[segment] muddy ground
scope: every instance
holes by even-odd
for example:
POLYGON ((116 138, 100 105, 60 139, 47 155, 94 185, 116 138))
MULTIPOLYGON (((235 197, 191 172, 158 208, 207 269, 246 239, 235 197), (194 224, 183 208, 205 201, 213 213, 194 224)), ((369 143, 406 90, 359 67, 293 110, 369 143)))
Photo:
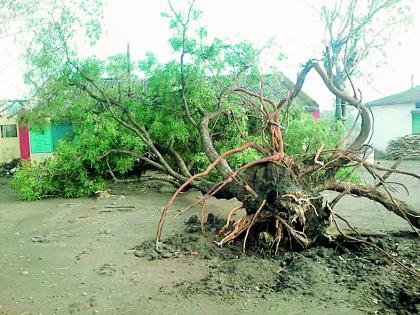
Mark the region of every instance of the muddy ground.
MULTIPOLYGON (((240 245, 221 249, 212 244, 214 230, 220 222, 213 220, 205 237, 199 236, 197 222, 190 218, 194 211, 167 221, 164 233, 165 245, 159 252, 155 251, 152 242, 160 212, 170 195, 134 185, 111 186, 113 195, 107 198, 63 199, 51 199, 28 203, 17 200, 17 196, 8 186, 8 178, 2 177, 0 183, 0 314, 271 314, 416 314, 420 312, 420 283, 390 263, 373 249, 363 245, 325 242, 326 246, 313 248, 300 253, 283 253, 274 259, 263 252, 251 251, 242 255, 240 245)), ((401 219, 372 202, 346 197, 338 208, 340 213, 361 229, 386 232, 386 235, 368 239, 419 272, 420 243, 401 219)), ((399 197, 420 208, 420 181, 394 175, 393 180, 403 182, 412 192, 408 197, 401 191, 399 197)), ((211 200, 208 209, 217 216, 223 216, 235 205, 235 201, 221 201, 211 200)), ((174 207, 172 214, 197 199, 199 193, 191 191, 183 194, 174 207)), ((420 173, 420 162, 404 162, 402 168, 420 173)))

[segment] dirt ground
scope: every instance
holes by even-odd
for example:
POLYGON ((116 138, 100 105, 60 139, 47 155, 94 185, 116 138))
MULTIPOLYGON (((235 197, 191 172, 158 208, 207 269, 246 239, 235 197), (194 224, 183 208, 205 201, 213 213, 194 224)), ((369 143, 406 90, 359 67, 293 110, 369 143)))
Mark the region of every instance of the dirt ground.
MULTIPOLYGON (((420 283, 388 262, 375 251, 364 246, 339 246, 335 243, 330 246, 313 248, 300 253, 284 253, 275 258, 252 252, 245 255, 235 246, 221 249, 212 244, 213 226, 208 227, 207 238, 199 235, 194 219, 185 223, 195 211, 191 211, 172 220, 176 211, 196 200, 199 194, 193 191, 184 193, 175 205, 165 227, 164 234, 166 246, 161 252, 154 251, 152 243, 160 211, 171 195, 133 185, 112 186, 112 196, 108 198, 52 199, 28 203, 20 201, 8 185, 9 179, 4 177, 0 181, 0 314, 413 314, 420 313, 420 283)), ((347 218, 355 226, 365 230, 394 232, 369 240, 388 251, 415 270, 419 271, 420 244, 403 220, 372 202, 347 196, 340 204, 338 212, 347 218)), ((402 176, 393 175, 393 181, 403 182, 412 193, 408 196, 400 189, 399 197, 420 209, 420 181, 402 176)), ((208 211, 223 217, 236 202, 211 200, 208 211)), ((406 162, 401 165, 403 169, 420 173, 420 162, 406 162)))

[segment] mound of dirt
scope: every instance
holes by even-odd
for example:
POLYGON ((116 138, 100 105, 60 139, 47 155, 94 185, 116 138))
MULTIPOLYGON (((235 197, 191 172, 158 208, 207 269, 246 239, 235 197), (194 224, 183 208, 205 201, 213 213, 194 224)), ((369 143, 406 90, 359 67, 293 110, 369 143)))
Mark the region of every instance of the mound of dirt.
POLYGON ((206 232, 205 236, 201 236, 201 226, 200 221, 196 215, 192 216, 184 222, 185 226, 183 234, 176 234, 167 239, 163 239, 157 249, 155 241, 146 241, 132 249, 134 251, 134 255, 140 258, 145 258, 151 260, 162 258, 175 258, 183 256, 197 256, 206 259, 217 257, 224 259, 234 258, 241 254, 240 249, 236 246, 221 248, 213 244, 215 232, 221 228, 225 222, 224 220, 210 213, 204 226, 206 232))
MULTIPOLYGON (((200 295, 212 295, 220 297, 225 300, 258 297, 266 298, 273 294, 282 294, 285 300, 299 297, 314 300, 321 300, 336 304, 356 305, 359 310, 368 313, 381 313, 415 314, 420 313, 420 282, 392 264, 376 249, 364 243, 349 242, 339 238, 333 241, 326 239, 323 243, 300 252, 282 251, 274 257, 271 250, 264 246, 264 241, 257 237, 251 238, 247 247, 247 254, 243 253, 240 241, 221 248, 214 244, 215 233, 225 222, 221 219, 210 214, 205 226, 206 236, 200 234, 200 223, 196 215, 185 221, 185 232, 164 240, 158 249, 154 241, 144 242, 135 248, 134 255, 146 259, 173 259, 185 256, 192 256, 208 261, 208 274, 198 281, 182 281, 177 283, 171 292, 185 296, 200 295)), ((367 239, 413 269, 419 271, 420 263, 420 245, 416 235, 409 233, 395 233, 379 237, 371 237, 367 239)))

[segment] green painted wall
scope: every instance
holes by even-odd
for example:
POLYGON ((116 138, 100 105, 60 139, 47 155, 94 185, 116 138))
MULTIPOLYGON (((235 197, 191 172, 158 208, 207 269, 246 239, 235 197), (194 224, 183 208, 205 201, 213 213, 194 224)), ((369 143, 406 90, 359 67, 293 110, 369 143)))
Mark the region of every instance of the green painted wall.
POLYGON ((68 123, 60 123, 58 124, 53 124, 52 127, 52 140, 53 150, 55 151, 58 145, 59 140, 60 140, 66 136, 72 129, 72 125, 68 123))
POLYGON ((52 129, 50 124, 42 131, 44 132, 39 132, 30 130, 30 143, 31 153, 49 153, 53 151, 52 133, 52 129))
POLYGON ((415 134, 420 134, 420 112, 412 112, 412 133, 415 134))

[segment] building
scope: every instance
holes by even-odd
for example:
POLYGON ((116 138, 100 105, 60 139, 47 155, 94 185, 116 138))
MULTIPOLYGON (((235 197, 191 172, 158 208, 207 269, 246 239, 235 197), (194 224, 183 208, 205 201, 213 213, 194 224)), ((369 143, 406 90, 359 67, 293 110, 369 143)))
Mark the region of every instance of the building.
MULTIPOLYGON (((47 123, 42 130, 36 129, 18 122, 18 118, 19 113, 24 111, 27 104, 27 100, 7 100, 5 101, 0 101, 0 164, 4 163, 17 158, 25 160, 39 161, 52 156, 57 147, 59 140, 66 136, 72 128, 71 123, 53 122, 47 123)), ((287 97, 294 87, 294 83, 282 73, 278 73, 263 76, 263 94, 276 102, 278 102, 287 97)), ((293 103, 312 115, 317 120, 320 116, 319 105, 310 97, 305 93, 302 90, 293 101, 293 103)), ((255 93, 260 93, 260 78, 256 77, 244 76, 244 78, 235 83, 236 86, 245 88, 255 93)), ((113 79, 104 79, 104 83, 109 89, 117 86, 118 81, 113 79)), ((146 82, 142 80, 132 82, 134 91, 145 86, 146 82)))
MULTIPOLYGON (((295 83, 284 74, 281 72, 276 72, 278 73, 264 75, 260 78, 249 76, 244 76, 234 84, 238 87, 241 87, 258 94, 260 93, 260 82, 262 77, 263 85, 263 94, 274 101, 278 102, 289 96, 288 95, 294 89, 295 83)), ((306 112, 311 114, 313 118, 318 119, 320 118, 320 108, 318 103, 302 90, 301 90, 292 103, 293 105, 302 108, 306 112)))
POLYGON ((0 119, 0 164, 5 163, 20 157, 20 143, 19 139, 18 126, 15 118, 12 117, 10 118, 3 116, 0 119))
POLYGON ((1 100, 0 103, 0 164, 6 163, 18 158, 21 158, 21 138, 24 143, 25 141, 25 131, 18 127, 17 117, 17 113, 23 106, 25 102, 24 100, 1 100))
POLYGON ((420 86, 417 86, 405 91, 392 95, 370 102, 367 104, 372 111, 374 118, 374 124, 372 140, 371 142, 374 148, 379 151, 384 152, 386 149, 390 140, 412 134, 420 134, 420 86))
POLYGON ((42 130, 33 130, 29 127, 29 138, 28 142, 29 146, 25 148, 25 151, 29 151, 29 157, 25 158, 34 161, 40 161, 48 157, 53 156, 54 151, 56 151, 59 141, 65 137, 72 129, 72 124, 68 123, 54 123, 48 122, 42 130))
POLYGON ((17 158, 24 160, 40 161, 48 157, 52 156, 60 140, 67 135, 72 128, 71 123, 54 123, 48 122, 42 130, 32 129, 27 125, 18 122, 18 117, 19 113, 25 110, 26 100, 4 100, 0 102, 0 164, 6 163, 17 158))

